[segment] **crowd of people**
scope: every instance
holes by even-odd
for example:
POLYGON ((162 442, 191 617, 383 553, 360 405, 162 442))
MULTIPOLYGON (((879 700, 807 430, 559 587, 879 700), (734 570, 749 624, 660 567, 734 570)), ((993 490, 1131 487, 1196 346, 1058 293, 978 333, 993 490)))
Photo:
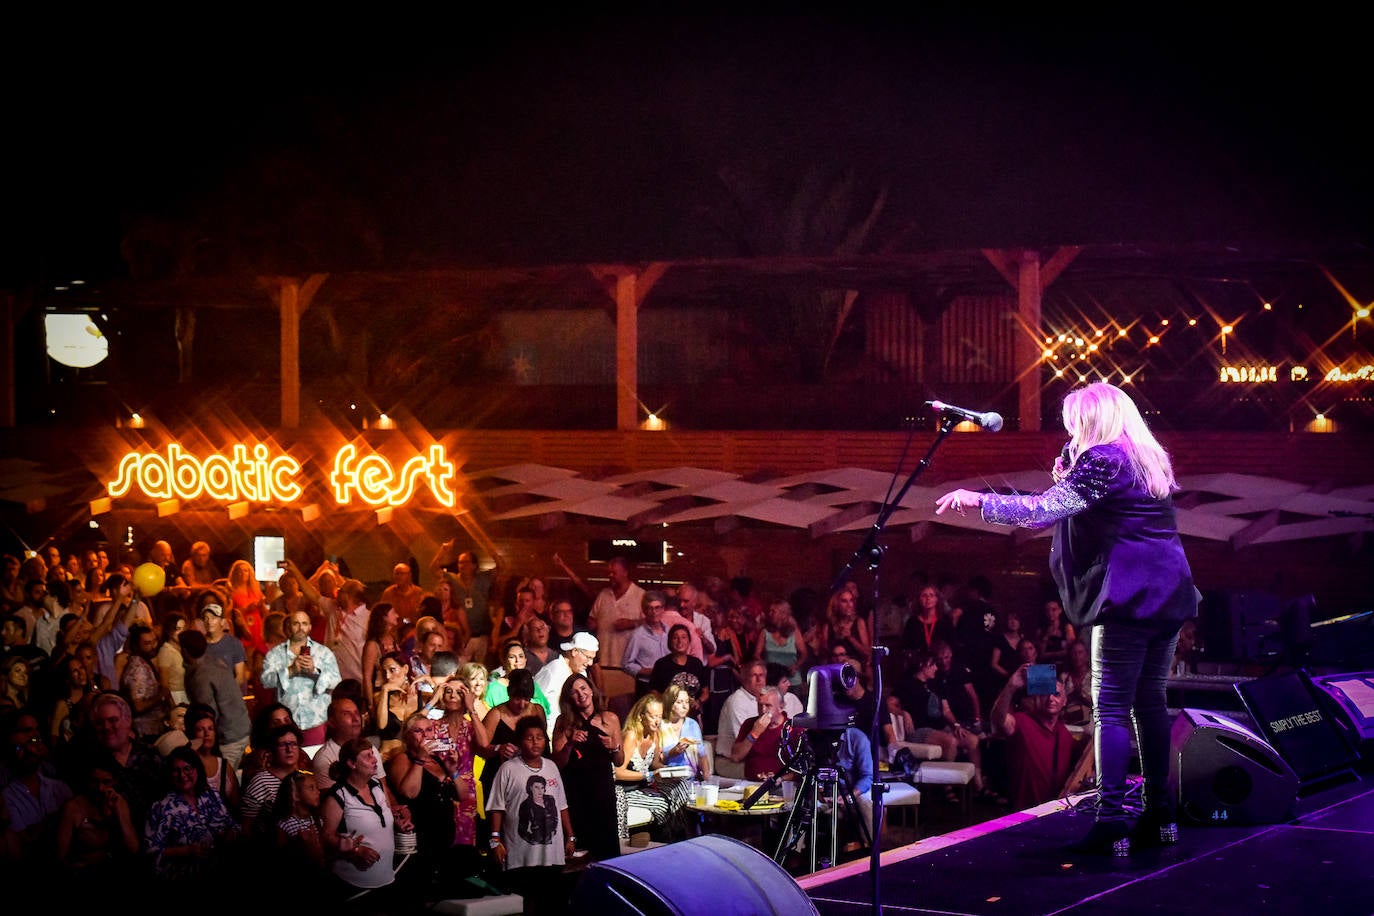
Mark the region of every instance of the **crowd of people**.
MULTIPOLYGON (((249 563, 235 560, 221 577, 202 541, 179 566, 161 540, 147 554, 165 573, 163 587, 141 595, 134 570, 91 550, 78 559, 52 547, 23 560, 4 557, 0 703, 5 742, 0 768, 4 869, 17 880, 81 879, 72 886, 99 890, 143 874, 153 887, 184 894, 198 881, 227 882, 248 869, 267 884, 311 886, 313 898, 373 909, 394 903, 517 890, 555 913, 567 899, 572 864, 621 855, 631 806, 648 812, 651 835, 666 843, 694 834, 691 783, 732 767, 748 780, 787 779, 785 745, 805 702, 808 672, 818 666, 851 665, 857 677, 847 689, 855 719, 835 747, 859 785, 870 784, 869 724, 896 769, 904 746, 933 745, 940 759, 973 764, 972 789, 990 803, 1026 807, 1063 795, 1096 723, 1089 648, 1054 595, 1031 607, 999 607, 987 578, 913 580, 916 594, 870 609, 856 585, 764 596, 744 577, 642 587, 624 558, 609 561, 606 586, 594 589, 558 556, 555 589, 537 575, 516 579, 446 542, 430 566, 433 587, 421 587, 414 561, 398 563, 385 590, 369 587, 329 560, 307 576, 288 560, 278 582, 258 582, 249 563), (1049 690, 1028 691, 1032 666, 1049 661, 1058 668, 1049 690), (882 696, 874 693, 875 637, 885 642, 882 696), (631 690, 607 696, 613 669, 627 677, 631 690)), ((992 503, 994 497, 961 490, 942 498, 942 509, 992 503)), ((1159 811, 1148 826, 1170 837, 1169 811, 1159 811)), ((1098 832, 1117 850, 1124 833, 1115 824, 1098 832)), ((1120 762, 1112 760, 1112 789, 1119 792, 1120 762)))

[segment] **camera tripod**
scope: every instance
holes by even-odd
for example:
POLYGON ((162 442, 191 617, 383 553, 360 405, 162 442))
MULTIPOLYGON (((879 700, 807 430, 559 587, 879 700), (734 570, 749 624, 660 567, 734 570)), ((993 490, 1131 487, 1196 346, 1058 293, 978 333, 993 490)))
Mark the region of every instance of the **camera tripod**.
MULTIPOLYGON (((782 864, 788 852, 795 850, 802 837, 806 834, 811 873, 818 868, 819 826, 823 808, 823 799, 829 798, 829 856, 821 861, 820 867, 829 867, 836 862, 838 855, 839 809, 843 806, 847 817, 855 826, 862 844, 871 849, 872 841, 848 776, 837 764, 837 747, 841 736, 837 732, 806 732, 784 770, 799 774, 800 779, 793 804, 783 824, 781 836, 773 857, 775 862, 782 864), (821 750, 825 751, 823 762, 820 758, 816 745, 822 741, 821 750)), ((780 777, 781 773, 771 778, 755 795, 766 793, 770 784, 780 777)), ((745 806, 754 802, 752 797, 745 806)))

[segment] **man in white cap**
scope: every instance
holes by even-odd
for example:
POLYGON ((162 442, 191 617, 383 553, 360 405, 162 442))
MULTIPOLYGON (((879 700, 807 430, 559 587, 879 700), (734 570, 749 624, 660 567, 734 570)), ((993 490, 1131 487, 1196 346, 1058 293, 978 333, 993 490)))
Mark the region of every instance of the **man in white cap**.
POLYGON ((551 709, 548 719, 548 731, 552 732, 560 711, 558 702, 564 682, 573 674, 586 674, 595 658, 600 646, 597 638, 588 632, 578 630, 570 641, 561 644, 562 655, 542 667, 535 677, 535 682, 549 700, 551 709))

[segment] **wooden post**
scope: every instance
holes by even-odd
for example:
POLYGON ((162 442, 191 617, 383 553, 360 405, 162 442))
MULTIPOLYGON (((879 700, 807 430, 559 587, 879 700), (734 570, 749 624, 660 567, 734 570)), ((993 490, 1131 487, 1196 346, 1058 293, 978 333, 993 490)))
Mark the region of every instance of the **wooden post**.
POLYGON ((617 431, 632 431, 638 428, 638 408, 637 317, 639 302, 636 292, 637 275, 631 271, 616 276, 615 294, 617 311, 616 318, 616 351, 617 431))
POLYGON ((280 278, 275 281, 275 298, 279 308, 281 339, 280 373, 281 379, 281 426, 285 428, 300 427, 300 318, 308 308, 328 275, 312 274, 302 283, 292 278, 280 278))
POLYGON ((1020 257, 1017 283, 1019 326, 1014 345, 1014 358, 1018 376, 1018 411, 1020 431, 1040 431, 1042 427, 1041 402, 1041 382, 1039 369, 1041 350, 1038 335, 1041 328, 1042 310, 1042 292, 1039 254, 1033 250, 1024 250, 1020 257))

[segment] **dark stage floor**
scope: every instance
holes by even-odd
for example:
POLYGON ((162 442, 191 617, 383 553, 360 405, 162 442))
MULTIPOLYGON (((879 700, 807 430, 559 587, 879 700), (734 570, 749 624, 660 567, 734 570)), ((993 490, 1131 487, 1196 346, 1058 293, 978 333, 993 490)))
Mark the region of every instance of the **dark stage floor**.
MULTIPOLYGON (((990 914, 1002 916, 1175 913, 1250 916, 1261 912, 1364 916, 1374 913, 1374 783, 1368 774, 1299 799, 1292 821, 1258 826, 1186 826, 1177 847, 1139 852, 1126 859, 1090 858, 1064 851, 1090 827, 1090 814, 1075 812, 1059 801, 915 843, 883 854, 879 886, 883 913, 990 914)), ((868 858, 804 877, 799 882, 824 916, 857 916, 874 911, 868 858)))

